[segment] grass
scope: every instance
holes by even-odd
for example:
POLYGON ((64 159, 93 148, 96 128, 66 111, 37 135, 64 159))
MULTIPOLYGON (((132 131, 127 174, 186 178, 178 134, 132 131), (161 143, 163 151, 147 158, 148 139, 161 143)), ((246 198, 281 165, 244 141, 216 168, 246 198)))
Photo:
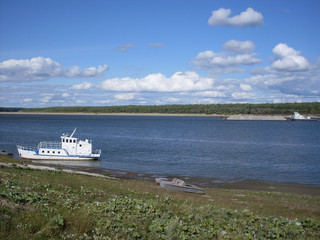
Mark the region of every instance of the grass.
MULTIPOLYGON (((230 189, 218 189, 214 188, 206 189, 206 195, 198 195, 166 190, 159 187, 153 182, 137 180, 117 180, 35 170, 24 170, 17 168, 0 168, 0 239, 258 239, 320 239, 320 196, 261 191, 249 191, 230 189)), ((0 157, 1 161, 20 162, 4 157, 0 157)))

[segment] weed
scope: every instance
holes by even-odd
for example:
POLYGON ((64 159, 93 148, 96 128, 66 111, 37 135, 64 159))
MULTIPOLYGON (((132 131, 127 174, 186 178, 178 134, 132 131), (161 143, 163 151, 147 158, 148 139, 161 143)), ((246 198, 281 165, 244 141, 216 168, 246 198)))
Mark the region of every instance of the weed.
POLYGON ((170 192, 160 188, 153 183, 141 181, 122 181, 52 172, 32 171, 15 168, 1 168, 0 195, 0 200, 7 201, 7 205, 1 204, 0 209, 0 239, 143 239, 289 239, 320 239, 319 202, 319 197, 293 194, 246 191, 219 189, 209 189, 207 197, 178 192, 170 192), (278 209, 272 210, 278 203, 282 209, 287 209, 279 214, 275 213, 278 209), (280 216, 289 209, 296 214, 288 213, 289 218, 280 216), (242 199, 235 201, 229 199, 242 199), (296 219, 295 215, 301 216, 296 219))

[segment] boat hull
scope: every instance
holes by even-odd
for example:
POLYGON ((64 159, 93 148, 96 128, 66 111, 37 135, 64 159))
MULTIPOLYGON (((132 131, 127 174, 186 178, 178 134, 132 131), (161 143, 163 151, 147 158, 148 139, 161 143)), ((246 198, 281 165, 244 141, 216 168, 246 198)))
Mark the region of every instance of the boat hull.
MULTIPOLYGON (((35 149, 27 149, 19 148, 19 145, 18 147, 18 151, 20 158, 24 159, 37 160, 70 160, 68 161, 91 160, 97 159, 101 156, 97 154, 93 154, 89 156, 80 156, 66 155, 40 154, 38 153, 40 152, 35 149)), ((64 149, 60 150, 63 151, 63 150, 64 149)))
POLYGON ((193 186, 187 187, 189 186, 182 186, 174 185, 169 182, 160 182, 160 186, 166 189, 172 190, 176 190, 181 191, 192 193, 203 194, 205 193, 204 190, 193 186))
POLYGON ((204 194, 205 194, 205 190, 194 185, 188 184, 187 184, 182 180, 175 178, 171 181, 170 181, 166 178, 156 178, 155 180, 160 186, 160 187, 171 190, 175 190, 187 192, 191 193, 204 194))

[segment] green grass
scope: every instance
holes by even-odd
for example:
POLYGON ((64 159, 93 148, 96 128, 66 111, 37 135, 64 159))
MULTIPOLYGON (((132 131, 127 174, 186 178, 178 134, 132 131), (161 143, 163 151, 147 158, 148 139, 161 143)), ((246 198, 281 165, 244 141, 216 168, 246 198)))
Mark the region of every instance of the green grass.
MULTIPOLYGON (((320 239, 320 196, 315 196, 286 193, 259 191, 248 191, 228 189, 206 189, 206 195, 198 195, 165 190, 159 187, 153 182, 137 180, 116 180, 52 172, 33 170, 24 170, 17 168, 0 168, 0 239, 320 239)), ((7 158, 1 157, 2 161, 7 161, 7 158)))

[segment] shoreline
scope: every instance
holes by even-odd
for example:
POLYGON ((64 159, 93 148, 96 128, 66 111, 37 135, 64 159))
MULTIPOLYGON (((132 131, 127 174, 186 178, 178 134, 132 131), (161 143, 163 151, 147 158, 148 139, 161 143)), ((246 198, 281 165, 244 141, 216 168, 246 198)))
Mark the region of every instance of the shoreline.
POLYGON ((98 115, 105 116, 190 116, 217 117, 221 117, 222 115, 213 114, 207 115, 209 114, 187 114, 189 113, 183 114, 174 114, 154 113, 96 113, 76 112, 68 112, 64 113, 60 112, 14 112, 0 112, 0 114, 7 115, 56 115, 95 115, 100 116, 98 115))
POLYGON ((289 116, 287 115, 265 115, 243 114, 192 114, 187 113, 181 114, 182 113, 177 114, 167 113, 97 113, 75 112, 64 112, 66 113, 58 112, 0 112, 0 115, 56 115, 68 115, 75 116, 79 115, 79 116, 83 115, 94 116, 160 116, 164 116, 199 117, 213 117, 228 118, 225 120, 248 120, 252 121, 256 120, 267 121, 286 121, 289 116))
MULTIPOLYGON (((179 113, 99 113, 77 112, 0 112, 0 115, 64 115, 69 116, 67 115, 74 116, 153 116, 166 117, 164 116, 172 117, 176 116, 177 117, 218 117, 222 120, 233 121, 286 121, 291 115, 277 114, 269 114, 264 115, 260 114, 213 114, 179 113)), ((315 114, 311 114, 307 116, 320 120, 320 115, 315 114)))
POLYGON ((274 192, 289 193, 307 195, 320 196, 320 186, 316 185, 285 182, 276 182, 259 180, 247 179, 238 180, 236 179, 228 179, 208 178, 184 176, 176 176, 134 172, 116 169, 104 169, 96 167, 69 165, 60 164, 56 162, 48 163, 42 163, 38 161, 24 160, 12 157, 6 156, 5 157, 0 155, 0 164, 4 163, 24 165, 31 165, 38 166, 39 170, 54 169, 57 171, 61 171, 69 173, 79 173, 85 175, 100 176, 108 178, 155 182, 155 178, 162 177, 166 177, 170 179, 177 177, 184 180, 188 183, 211 189, 226 189, 248 191, 257 191, 274 192), (42 165, 43 169, 40 169, 42 165))
MULTIPOLYGON (((314 185, 304 184, 285 182, 276 182, 259 180, 247 179, 240 180, 232 179, 205 178, 199 177, 182 176, 164 175, 148 173, 132 172, 123 170, 115 169, 105 169, 94 167, 83 166, 67 165, 59 164, 55 162, 51 163, 42 163, 38 161, 34 162, 30 161, 31 164, 36 164, 41 166, 52 167, 66 171, 70 171, 91 173, 106 176, 113 178, 120 179, 154 182, 155 182, 155 178, 161 177, 165 177, 172 179, 175 177, 185 180, 188 183, 207 188, 212 189, 216 188, 221 189, 230 189, 248 191, 258 191, 275 192, 290 193, 312 195, 316 196, 320 196, 320 186, 314 185)), ((14 160, 21 161, 21 159, 17 159, 13 158, 14 160)))

